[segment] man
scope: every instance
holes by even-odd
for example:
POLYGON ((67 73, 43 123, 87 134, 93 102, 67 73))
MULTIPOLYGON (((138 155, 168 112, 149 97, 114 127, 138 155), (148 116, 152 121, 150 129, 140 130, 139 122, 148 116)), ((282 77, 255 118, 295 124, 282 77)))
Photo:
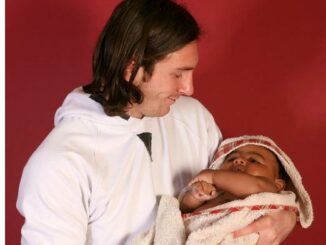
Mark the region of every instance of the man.
MULTIPOLYGON (((170 0, 125 0, 117 6, 100 36, 93 58, 93 82, 70 93, 56 113, 55 127, 31 157, 24 170, 20 187, 17 205, 20 212, 25 218, 25 223, 22 229, 22 244, 125 244, 136 234, 148 228, 152 223, 155 217, 158 199, 163 194, 176 195, 198 171, 206 167, 221 139, 221 135, 210 113, 197 101, 189 97, 193 92, 192 73, 198 62, 197 40, 200 34, 200 30, 194 18, 181 6, 170 0)), ((295 223, 294 214, 287 212, 260 220, 239 233, 259 231, 262 235, 262 241, 271 242, 275 236, 282 237, 274 242, 280 242, 291 230, 295 223)))

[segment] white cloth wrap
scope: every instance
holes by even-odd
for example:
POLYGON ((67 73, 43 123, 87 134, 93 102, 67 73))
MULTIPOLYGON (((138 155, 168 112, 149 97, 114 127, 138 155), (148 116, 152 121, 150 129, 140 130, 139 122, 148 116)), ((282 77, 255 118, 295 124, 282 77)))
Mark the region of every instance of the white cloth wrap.
POLYGON ((256 233, 234 239, 232 236, 232 232, 249 224, 258 218, 270 212, 273 212, 281 209, 283 205, 298 208, 295 199, 295 194, 289 191, 285 191, 280 194, 270 193, 261 193, 252 195, 242 200, 237 200, 220 205, 203 211, 199 214, 192 213, 189 217, 182 218, 177 198, 169 196, 162 196, 159 206, 158 215, 155 223, 150 230, 139 235, 131 244, 134 245, 139 245, 162 244, 167 245, 184 244, 188 245, 197 244, 222 244, 220 245, 233 244, 243 245, 250 244, 256 244, 259 237, 256 233), (239 208, 240 211, 231 212, 209 213, 212 211, 229 209, 232 208, 239 208), (280 205, 275 209, 264 208, 251 210, 258 205, 266 206, 271 205, 280 205))

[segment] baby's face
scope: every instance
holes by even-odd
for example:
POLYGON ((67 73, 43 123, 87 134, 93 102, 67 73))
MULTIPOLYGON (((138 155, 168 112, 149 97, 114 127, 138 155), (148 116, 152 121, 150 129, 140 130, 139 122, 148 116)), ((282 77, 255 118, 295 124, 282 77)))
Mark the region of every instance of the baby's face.
POLYGON ((233 171, 240 171, 254 176, 258 176, 265 177, 271 180, 275 180, 278 176, 279 167, 275 156, 272 152, 265 148, 260 146, 254 145, 247 145, 237 149, 229 154, 225 159, 221 167, 223 169, 233 171))

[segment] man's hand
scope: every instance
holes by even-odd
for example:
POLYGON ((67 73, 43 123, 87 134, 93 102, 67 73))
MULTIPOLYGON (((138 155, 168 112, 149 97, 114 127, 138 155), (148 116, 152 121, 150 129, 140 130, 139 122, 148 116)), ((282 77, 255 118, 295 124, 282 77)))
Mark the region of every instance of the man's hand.
POLYGON ((237 237, 250 234, 255 232, 259 233, 259 239, 257 245, 277 245, 286 239, 295 226, 296 222, 296 214, 291 211, 285 211, 283 210, 278 212, 272 213, 263 217, 262 217, 251 224, 239 230, 234 232, 234 237, 237 237))

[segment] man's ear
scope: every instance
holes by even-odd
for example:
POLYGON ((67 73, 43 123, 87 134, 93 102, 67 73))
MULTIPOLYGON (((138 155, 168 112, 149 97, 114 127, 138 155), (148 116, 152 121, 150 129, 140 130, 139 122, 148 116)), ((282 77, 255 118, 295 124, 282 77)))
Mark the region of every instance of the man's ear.
POLYGON ((130 81, 131 75, 134 69, 135 63, 135 61, 133 60, 131 60, 128 65, 124 72, 124 77, 125 81, 130 81))
POLYGON ((286 182, 282 179, 278 178, 279 179, 275 179, 275 184, 277 188, 278 191, 284 190, 286 186, 286 182))
MULTIPOLYGON (((143 67, 139 67, 139 68, 133 81, 133 84, 136 86, 140 85, 140 84, 144 79, 145 74, 144 69, 143 67)), ((131 76, 135 66, 135 62, 133 59, 129 64, 125 70, 124 75, 124 79, 129 82, 131 78, 131 76)))

